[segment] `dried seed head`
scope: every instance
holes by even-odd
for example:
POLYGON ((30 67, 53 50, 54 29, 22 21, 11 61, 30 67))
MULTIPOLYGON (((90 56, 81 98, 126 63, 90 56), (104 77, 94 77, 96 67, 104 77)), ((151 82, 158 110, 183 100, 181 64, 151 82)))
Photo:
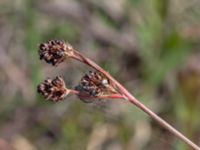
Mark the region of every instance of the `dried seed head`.
POLYGON ((39 51, 40 59, 44 59, 47 63, 49 63, 53 65, 57 65, 65 60, 66 57, 71 55, 73 53, 73 49, 71 45, 67 43, 66 43, 62 40, 51 40, 45 43, 40 44, 39 49, 39 51))
POLYGON ((44 82, 39 85, 38 86, 38 93, 42 94, 45 98, 49 99, 55 102, 59 101, 64 99, 64 98, 68 93, 67 89, 66 88, 64 80, 60 77, 56 77, 56 78, 52 80, 48 78, 44 82))
POLYGON ((84 100, 84 98, 98 97, 99 96, 104 94, 109 89, 107 88, 109 85, 109 81, 105 76, 98 72, 96 72, 90 71, 89 73, 83 76, 79 84, 75 88, 75 90, 79 91, 79 93, 78 95, 80 99, 84 100))

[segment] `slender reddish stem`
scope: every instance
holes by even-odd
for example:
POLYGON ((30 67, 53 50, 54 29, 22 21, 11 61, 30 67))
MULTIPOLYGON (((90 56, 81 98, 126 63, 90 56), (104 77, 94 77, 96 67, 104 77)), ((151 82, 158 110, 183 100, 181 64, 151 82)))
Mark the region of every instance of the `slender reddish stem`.
POLYGON ((110 94, 112 95, 108 95, 98 96, 99 99, 124 99, 124 97, 120 94, 110 94))
POLYGON ((139 108, 150 116, 159 124, 164 128, 170 132, 178 138, 182 140, 184 142, 190 146, 194 149, 196 150, 200 150, 200 147, 198 146, 186 137, 172 126, 156 114, 143 104, 138 100, 126 89, 116 80, 107 72, 102 68, 94 62, 88 58, 84 56, 80 53, 78 51, 74 50, 74 54, 73 58, 77 59, 77 60, 82 62, 90 66, 96 70, 100 72, 106 76, 118 89, 121 95, 121 97, 125 99, 130 101, 133 104, 139 108))

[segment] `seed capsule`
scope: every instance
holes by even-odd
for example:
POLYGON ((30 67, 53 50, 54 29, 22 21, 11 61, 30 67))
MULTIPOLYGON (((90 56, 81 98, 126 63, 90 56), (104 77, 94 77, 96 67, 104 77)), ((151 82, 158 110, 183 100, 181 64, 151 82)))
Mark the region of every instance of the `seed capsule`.
POLYGON ((67 43, 62 40, 51 40, 45 43, 40 44, 39 49, 39 53, 41 61, 43 59, 48 63, 52 64, 53 65, 57 65, 65 60, 69 53, 70 54, 73 50, 73 49, 71 45, 67 43))
POLYGON ((98 72, 90 71, 90 72, 82 77, 80 82, 75 88, 75 90, 79 91, 78 97, 85 102, 92 102, 93 100, 88 98, 98 98, 98 96, 101 96, 107 93, 111 92, 109 86, 109 80, 102 74, 98 72))
POLYGON ((39 85, 38 86, 38 93, 42 94, 45 98, 53 101, 55 102, 65 99, 63 98, 67 95, 67 91, 64 80, 60 77, 56 77, 56 78, 52 80, 48 78, 44 82, 39 85))

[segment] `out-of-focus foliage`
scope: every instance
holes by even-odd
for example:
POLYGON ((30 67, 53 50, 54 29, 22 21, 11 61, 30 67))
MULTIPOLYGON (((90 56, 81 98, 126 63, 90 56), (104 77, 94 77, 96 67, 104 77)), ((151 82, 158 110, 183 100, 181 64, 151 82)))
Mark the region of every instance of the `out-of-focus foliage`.
POLYGON ((36 93, 36 86, 47 77, 54 77, 58 75, 63 75, 69 87, 73 87, 78 84, 80 78, 90 69, 79 63, 68 61, 57 67, 53 67, 39 60, 38 47, 40 43, 50 39, 63 39, 69 42, 76 48, 94 60, 107 70, 129 89, 137 98, 195 142, 200 145, 200 49, 200 0, 82 0, 0 0, 0 103, 0 148, 22 150, 57 150, 67 149, 72 150, 76 149, 99 150, 153 150, 157 149, 168 150, 174 149, 181 150, 189 150, 190 148, 163 129, 143 112, 127 102, 121 101, 97 102, 93 104, 86 104, 72 96, 61 102, 55 104, 45 100, 36 93))

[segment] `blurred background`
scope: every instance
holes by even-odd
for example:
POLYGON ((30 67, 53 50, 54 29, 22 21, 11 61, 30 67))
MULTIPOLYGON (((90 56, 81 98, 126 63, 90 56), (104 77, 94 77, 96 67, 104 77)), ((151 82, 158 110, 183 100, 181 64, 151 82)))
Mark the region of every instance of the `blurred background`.
POLYGON ((38 59, 38 45, 50 39, 63 39, 69 42, 77 49, 94 60, 107 70, 130 90, 138 99, 196 143, 200 145, 200 35, 200 0, 194 0, 77 0, 0 0, 0 128, 0 150, 78 150, 83 149, 94 150, 192 150, 185 144, 161 127, 142 111, 127 102, 121 101, 105 101, 86 104, 74 96, 69 96, 63 102, 55 103, 47 101, 36 92, 36 87, 47 77, 63 76, 68 86, 72 88, 77 85, 80 78, 90 69, 82 64, 70 60, 55 68, 38 59))

